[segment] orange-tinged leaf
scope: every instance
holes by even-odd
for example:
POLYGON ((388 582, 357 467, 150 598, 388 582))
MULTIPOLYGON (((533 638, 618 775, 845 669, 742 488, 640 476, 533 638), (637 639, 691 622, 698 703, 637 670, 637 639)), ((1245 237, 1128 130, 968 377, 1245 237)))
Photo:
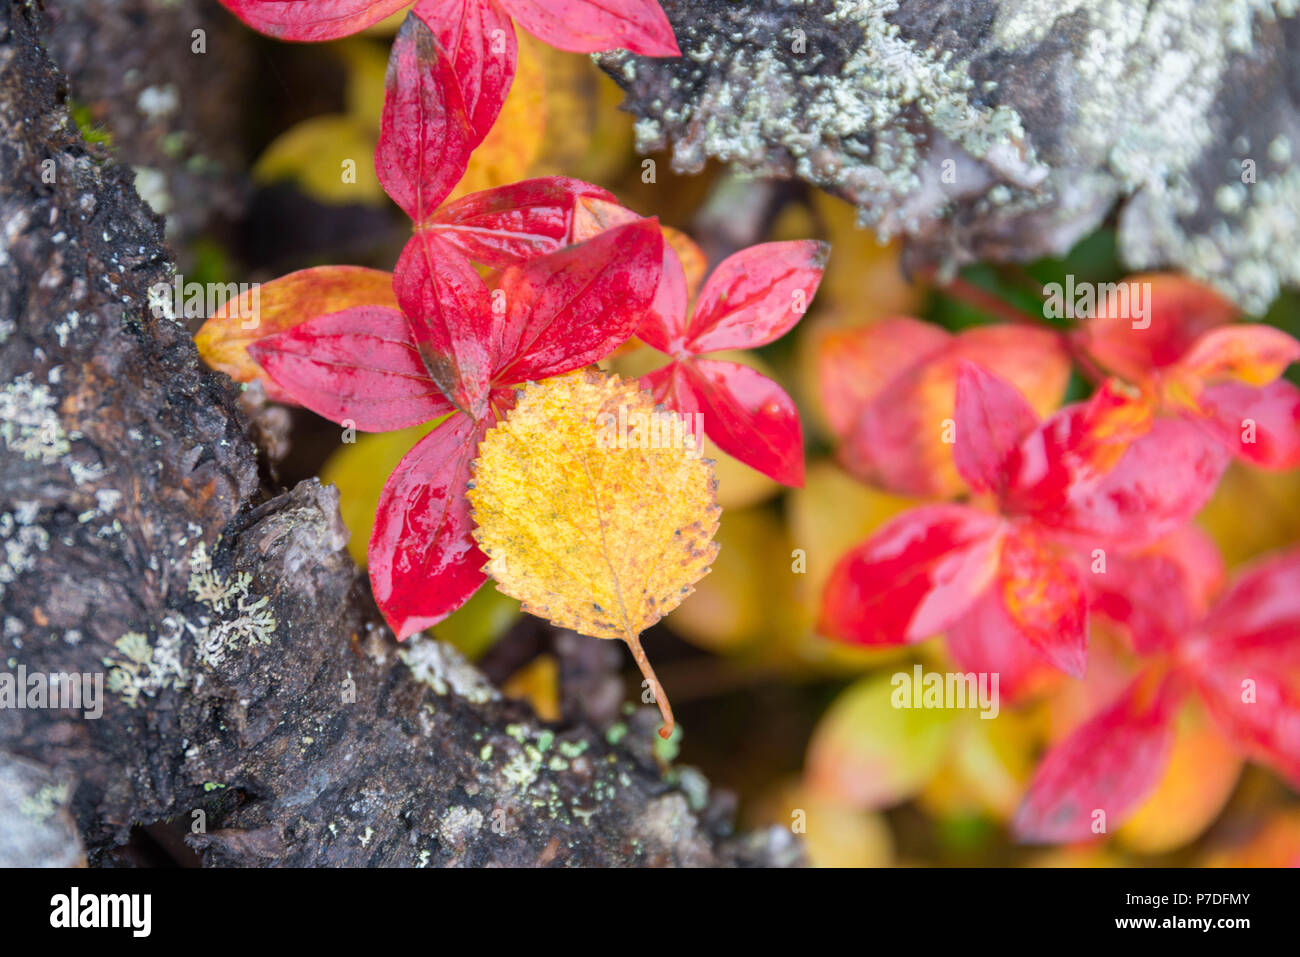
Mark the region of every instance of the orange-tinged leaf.
POLYGON ((639 643, 639 634, 681 603, 715 559, 718 516, 711 465, 696 455, 692 436, 664 443, 651 433, 661 423, 650 396, 629 382, 591 370, 581 370, 524 387, 507 418, 489 431, 480 445, 469 498, 478 527, 474 537, 489 559, 486 569, 502 592, 520 600, 523 610, 585 635, 626 641, 649 684, 666 722, 660 735, 668 739, 673 727, 671 708, 639 643))
POLYGON ((821 335, 817 342, 818 366, 821 401, 826 418, 836 436, 842 439, 850 433, 861 409, 878 396, 894 377, 919 361, 942 350, 951 341, 951 336, 938 326, 908 317, 889 317, 865 327, 832 331, 821 335))
POLYGON ((1135 384, 1146 383, 1158 369, 1175 364, 1202 334, 1237 317, 1237 308, 1212 288, 1194 280, 1173 274, 1143 274, 1129 277, 1121 282, 1129 285, 1130 309, 1122 309, 1122 296, 1112 302, 1105 296, 1092 317, 1084 320, 1080 333, 1086 349, 1102 368, 1135 384), (1131 307, 1132 293, 1140 290, 1143 283, 1150 283, 1150 296, 1146 303, 1148 315, 1138 318, 1131 307))
MULTIPOLYGON (((920 357, 876 391, 854 413, 851 406, 846 419, 851 423, 840 452, 843 463, 856 475, 899 494, 949 496, 966 488, 953 460, 953 445, 945 439, 945 423, 954 417, 957 371, 963 359, 978 364, 1016 386, 1037 415, 1043 417, 1057 408, 1068 384, 1070 364, 1061 340, 1051 330, 1006 326, 975 327, 952 337, 938 351, 922 352, 920 357)), ((857 331, 860 337, 879 342, 878 323, 857 331)), ((845 414, 830 412, 836 399, 824 395, 828 415, 845 414)), ((911 337, 921 334, 913 325, 911 337)))
POLYGON ((1156 854, 1171 851, 1195 839, 1216 819, 1234 790, 1244 762, 1234 747, 1207 719, 1199 705, 1189 702, 1181 711, 1167 769, 1156 788, 1118 832, 1118 836, 1128 848, 1139 853, 1156 854))
POLYGON ((279 401, 291 401, 247 353, 247 345, 269 335, 286 331, 310 319, 360 306, 381 306, 397 309, 391 273, 354 266, 324 266, 302 270, 254 287, 223 306, 206 321, 194 337, 199 352, 210 366, 231 376, 235 381, 245 383, 260 379, 266 387, 268 396, 279 401))
POLYGON ((1300 359, 1300 342, 1281 330, 1262 324, 1237 324, 1213 329, 1201 336, 1178 363, 1179 371, 1207 383, 1229 379, 1255 386, 1267 385, 1279 377, 1288 365, 1300 359))
POLYGON ((1004 537, 998 576, 995 587, 1008 616, 1036 652, 1055 667, 1078 679, 1085 673, 1087 637, 1087 604, 1081 572, 1069 556, 1059 552, 1029 527, 1021 527, 1004 537))

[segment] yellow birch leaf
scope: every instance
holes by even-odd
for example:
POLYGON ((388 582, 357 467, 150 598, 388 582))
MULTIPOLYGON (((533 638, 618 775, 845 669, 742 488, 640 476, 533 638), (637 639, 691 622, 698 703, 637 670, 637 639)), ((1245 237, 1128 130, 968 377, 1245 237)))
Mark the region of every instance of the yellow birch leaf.
POLYGON ((246 352, 247 345, 271 334, 282 332, 310 319, 357 306, 385 306, 396 310, 397 304, 392 288, 392 273, 362 267, 344 266, 322 266, 298 271, 267 283, 256 284, 242 295, 228 301, 209 318, 195 335, 195 341, 201 355, 212 368, 227 373, 235 381, 245 383, 260 378, 272 398, 284 399, 279 390, 246 352))
POLYGON ((665 442, 663 430, 671 422, 635 384, 588 369, 525 386, 513 411, 480 442, 469 499, 478 528, 474 535, 489 560, 486 569, 502 592, 522 602, 522 610, 587 636, 624 640, 653 692, 665 722, 659 733, 666 740, 673 732, 671 705, 640 645, 639 635, 682 602, 715 559, 718 516, 712 466, 695 451, 693 438, 678 431, 665 442))

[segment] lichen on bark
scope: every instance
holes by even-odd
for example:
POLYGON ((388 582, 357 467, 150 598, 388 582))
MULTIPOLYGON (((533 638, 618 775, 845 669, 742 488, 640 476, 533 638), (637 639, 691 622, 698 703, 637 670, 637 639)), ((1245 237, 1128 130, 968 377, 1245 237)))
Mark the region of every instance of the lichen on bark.
POLYGON ((695 172, 711 157, 758 175, 801 178, 856 203, 863 224, 907 239, 908 262, 951 269, 978 260, 1025 260, 1061 254, 1103 222, 1119 203, 1119 252, 1131 268, 1179 268, 1213 283, 1250 311, 1262 312, 1282 287, 1300 284, 1300 55, 1297 0, 763 0, 664 0, 684 55, 680 61, 611 53, 598 59, 628 93, 626 107, 638 115, 638 148, 647 151, 671 146, 674 168, 695 172))

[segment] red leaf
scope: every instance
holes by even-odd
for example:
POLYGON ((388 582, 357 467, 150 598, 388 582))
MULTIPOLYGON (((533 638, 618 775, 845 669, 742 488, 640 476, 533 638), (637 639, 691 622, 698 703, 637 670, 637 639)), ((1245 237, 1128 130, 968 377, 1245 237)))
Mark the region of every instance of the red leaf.
POLYGON ((664 242, 661 278, 649 313, 637 331, 638 338, 653 348, 671 355, 680 343, 688 317, 689 299, 686 276, 680 257, 669 242, 664 242))
POLYGON ((330 40, 358 32, 409 5, 410 0, 219 0, 246 24, 258 31, 285 41, 313 42, 330 40))
POLYGON ((378 432, 394 430, 421 424, 446 414, 452 408, 422 363, 408 322, 399 311, 382 307, 363 306, 325 315, 248 345, 248 351, 274 381, 302 405, 340 425, 347 420, 358 430, 378 432))
POLYGON ((576 203, 583 198, 614 199, 607 191, 583 181, 561 177, 542 177, 469 194, 438 209, 428 223, 429 229, 473 260, 495 269, 502 269, 560 249, 570 243, 576 203))
POLYGON ((829 252, 828 244, 813 241, 792 241, 761 244, 744 249, 721 262, 709 277, 700 293, 687 331, 685 344, 671 343, 670 354, 680 349, 697 354, 723 350, 754 348, 771 342, 788 332, 801 318, 817 290, 829 252))
POLYGON ((514 26, 508 14, 493 0, 419 0, 413 11, 429 26, 439 43, 451 58, 469 123, 473 134, 470 146, 477 146, 491 129, 509 92, 515 74, 518 52, 514 26))
MULTIPOLYGON (((660 281, 651 310, 637 331, 638 337, 653 348, 671 354, 670 342, 679 342, 684 333, 692 291, 687 264, 700 274, 694 277, 697 282, 702 279, 705 267, 704 254, 688 236, 670 227, 660 227, 664 237, 663 264, 660 281)), ((584 240, 612 227, 636 221, 642 217, 614 201, 584 196, 575 206, 573 232, 575 241, 584 240)))
POLYGON ((472 538, 473 522, 465 493, 477 447, 489 424, 457 413, 420 440, 395 469, 381 494, 368 551, 369 574, 376 602, 400 640, 417 631, 435 625, 462 605, 486 578, 482 570, 487 560, 472 538))
POLYGON ((426 231, 417 231, 405 248, 394 273, 394 291, 412 329, 421 358, 431 377, 458 408, 477 419, 485 412, 492 362, 488 347, 493 327, 489 290, 475 269, 461 253, 426 231))
POLYGON ((1222 584, 1225 574, 1223 561, 1213 541, 1195 526, 1187 525, 1139 552, 1115 551, 1105 556, 1104 570, 1087 577, 1091 613, 1105 618, 1126 631, 1133 649, 1144 655, 1172 649, 1199 626, 1209 607, 1210 599, 1222 584))
POLYGON ((1207 666, 1197 670, 1197 684, 1207 708, 1223 732, 1248 755, 1270 766, 1289 779, 1293 786, 1300 787, 1300 669, 1294 661, 1286 668, 1279 667, 1272 654, 1255 650, 1228 657, 1217 653, 1207 666))
POLYGON ((1008 619, 1035 651, 1056 668, 1075 678, 1082 678, 1085 672, 1087 636, 1087 603, 1083 581, 1078 569, 1072 561, 1052 548, 1028 528, 1013 526, 1003 540, 998 573, 992 590, 1001 601, 1008 619))
POLYGON ((656 0, 500 0, 512 16, 528 31, 550 45, 569 52, 588 53, 620 48, 646 56, 681 56, 672 28, 656 0))
POLYGON ((913 509, 897 517, 838 561, 823 591, 818 630, 831 637, 863 645, 899 644, 918 641, 947 628, 970 608, 974 601, 986 590, 996 574, 1002 524, 996 516, 958 505, 934 505, 913 509))
POLYGON ((1150 283, 1149 316, 1142 319, 1108 309, 1106 302, 1101 303, 1094 317, 1086 320, 1082 332, 1086 348, 1104 369, 1133 383, 1146 382, 1154 371, 1175 364, 1206 331, 1234 319, 1238 312, 1231 303, 1210 287, 1196 281, 1173 275, 1139 275, 1124 281, 1131 283, 1150 283))
POLYGON ((1168 761, 1174 733, 1174 716, 1180 695, 1172 680, 1148 673, 1134 680, 1116 702, 1086 722, 1048 752, 1033 778, 1012 827, 1022 840, 1039 843, 1066 843, 1092 838, 1096 811, 1104 812, 1105 834, 1115 830, 1159 782, 1168 761))
POLYGON ((1278 380, 1260 389, 1232 381, 1211 386, 1202 393, 1201 404, 1208 417, 1205 421, 1208 428, 1238 456, 1260 467, 1284 471, 1300 466, 1300 389, 1287 380, 1278 380))
POLYGON ((1204 623, 1203 630, 1217 638, 1216 648, 1227 648, 1230 655, 1259 652, 1274 654, 1279 662, 1300 663, 1300 549, 1291 549, 1253 564, 1238 574, 1230 588, 1214 606, 1204 623))
POLYGON ((779 385, 751 368, 730 361, 698 359, 679 364, 703 414, 705 432, 719 448, 765 475, 788 486, 803 486, 804 462, 801 424, 795 404, 779 385))
POLYGON ((995 589, 989 589, 979 597, 967 612, 959 617, 946 631, 947 647, 961 671, 999 675, 999 694, 1010 700, 1016 700, 1031 692, 1057 673, 1029 643, 1020 627, 1011 620, 1001 596, 995 589))
POLYGON ((505 294, 506 320, 496 325, 499 338, 494 351, 498 369, 493 381, 503 384, 542 379, 575 369, 604 357, 636 331, 652 302, 662 269, 662 238, 655 220, 645 219, 603 232, 589 240, 511 268, 504 273, 498 287, 505 294))
POLYGON ((1225 448, 1196 425, 1183 419, 1155 418, 1147 434, 1128 445, 1111 469, 1099 473, 1096 468, 1095 433, 1091 428, 1087 402, 1063 408, 1024 441, 1009 466, 1013 479, 1003 499, 1006 512, 1029 515, 1048 528, 1080 537, 1084 545, 1096 539, 1118 544, 1143 545, 1171 532, 1198 513, 1212 495, 1230 457, 1225 448))
POLYGON ((685 367, 686 363, 673 362, 651 372, 640 379, 641 387, 650 390, 655 401, 682 414, 693 414, 701 410, 698 396, 688 377, 685 367))
POLYGON ((1038 419, 1025 397, 1015 386, 978 365, 962 359, 958 365, 954 415, 956 426, 956 440, 952 451, 957 469, 974 491, 1000 493, 1007 479, 1006 463, 1022 439, 1038 425, 1038 419))
POLYGON ((409 14, 397 35, 390 56, 386 81, 386 94, 375 161, 379 181, 390 197, 418 224, 428 219, 464 174, 474 142, 454 69, 424 20, 409 14))

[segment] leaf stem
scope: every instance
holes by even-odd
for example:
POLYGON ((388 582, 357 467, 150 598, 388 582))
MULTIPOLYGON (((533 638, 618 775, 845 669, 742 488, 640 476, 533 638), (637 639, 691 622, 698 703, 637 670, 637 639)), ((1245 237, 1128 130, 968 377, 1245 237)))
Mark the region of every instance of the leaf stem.
POLYGON ((668 698, 653 669, 640 643, 639 636, 629 631, 624 639, 630 650, 641 672, 649 684, 664 721, 664 726, 657 731, 662 739, 670 739, 675 726, 673 714, 668 698))

